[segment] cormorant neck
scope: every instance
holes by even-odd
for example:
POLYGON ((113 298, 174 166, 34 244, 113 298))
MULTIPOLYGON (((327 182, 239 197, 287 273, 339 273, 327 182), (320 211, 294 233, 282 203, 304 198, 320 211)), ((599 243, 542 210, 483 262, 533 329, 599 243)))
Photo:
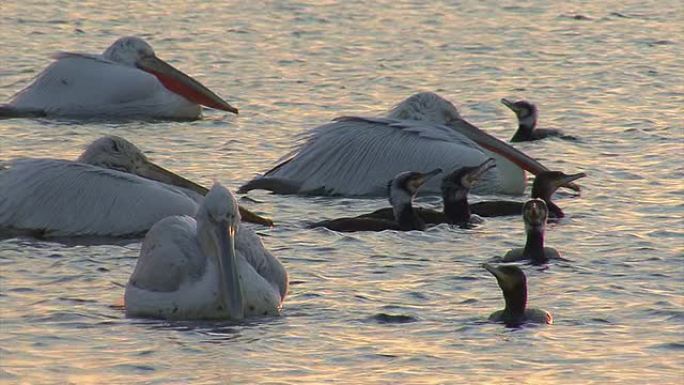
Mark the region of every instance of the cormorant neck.
POLYGON ((401 230, 407 231, 410 230, 425 230, 425 224, 421 218, 417 214, 413 208, 411 202, 409 202, 398 205, 394 208, 395 220, 399 226, 401 230))
POLYGON ((518 128, 518 129, 510 141, 512 142, 516 142, 525 141, 532 139, 533 126, 529 126, 525 124, 521 123, 518 128))
POLYGON ((535 129, 537 122, 537 112, 533 110, 530 114, 522 118, 518 117, 519 124, 518 129, 514 135, 511 139, 512 142, 527 141, 533 139, 533 130, 535 129))
POLYGON ((533 264, 543 264, 548 262, 548 258, 544 252, 544 228, 539 226, 529 226, 527 229, 527 238, 526 243, 523 254, 527 257, 531 259, 533 264))
POLYGON ((563 218, 564 214, 560 207, 548 199, 549 200, 545 200, 550 216, 557 218, 563 218))
POLYGON ((451 191, 443 193, 444 213, 450 225, 465 225, 469 222, 471 214, 470 208, 467 199, 467 195, 468 191, 461 190, 451 191))
POLYGON ((538 198, 544 200, 547 206, 549 213, 551 217, 559 218, 563 218, 564 214, 560 207, 550 200, 553 192, 549 192, 546 188, 533 185, 531 196, 533 198, 538 198))
POLYGON ((502 316, 504 322, 511 322, 515 323, 524 321, 527 301, 527 287, 525 282, 522 283, 507 291, 504 291, 505 307, 502 316))

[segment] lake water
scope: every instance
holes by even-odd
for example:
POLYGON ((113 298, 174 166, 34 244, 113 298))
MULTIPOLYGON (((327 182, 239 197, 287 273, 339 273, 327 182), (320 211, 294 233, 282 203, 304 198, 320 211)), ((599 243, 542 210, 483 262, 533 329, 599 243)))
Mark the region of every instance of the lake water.
MULTIPOLYGON (((520 217, 491 219, 472 231, 439 226, 424 232, 343 234, 302 228, 308 221, 365 212, 386 205, 386 201, 278 196, 255 190, 250 208, 273 216, 279 226, 259 231, 267 247, 284 262, 292 280, 282 317, 241 324, 148 321, 125 318, 121 306, 123 289, 139 255, 140 240, 97 246, 74 245, 24 238, 0 240, 0 382, 10 384, 405 383, 432 384, 496 383, 537 384, 681 384, 684 376, 684 161, 684 4, 680 0, 646 1, 481 1, 433 2, 363 1, 279 2, 255 1, 224 4, 195 1, 133 2, 8 1, 0 4, 0 101, 5 101, 50 62, 49 55, 59 50, 99 53, 120 36, 136 34, 148 40, 159 56, 197 78, 240 110, 239 116, 206 110, 204 120, 190 122, 77 124, 43 120, 0 120, 0 159, 27 156, 75 158, 88 142, 104 134, 122 135, 146 151, 152 160, 206 186, 216 179, 234 189, 271 165, 292 146, 296 134, 343 114, 379 115, 415 91, 434 90, 454 102, 467 120, 506 140, 515 130, 514 116, 498 100, 503 97, 529 99, 540 105, 540 127, 559 128, 580 138, 576 143, 555 139, 515 145, 553 169, 587 173, 580 196, 561 191, 556 198, 569 216, 548 229, 546 241, 570 260, 543 269, 527 267, 531 305, 547 308, 555 317, 555 325, 510 329, 486 322, 487 315, 504 305, 496 281, 479 264, 525 242, 520 217)), ((422 204, 437 205, 437 199, 427 197, 422 204)))

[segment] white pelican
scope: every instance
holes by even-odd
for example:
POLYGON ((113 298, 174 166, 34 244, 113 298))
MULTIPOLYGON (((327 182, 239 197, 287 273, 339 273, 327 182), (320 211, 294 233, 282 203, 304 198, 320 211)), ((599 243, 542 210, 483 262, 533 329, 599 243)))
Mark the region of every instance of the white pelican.
POLYGON ((108 117, 115 118, 180 119, 196 119, 202 114, 200 105, 236 113, 239 111, 198 82, 157 57, 151 46, 139 37, 123 37, 116 41, 100 55, 62 52, 54 56, 55 61, 39 74, 31 84, 16 94, 7 105, 0 106, 0 116, 6 117, 39 115, 84 118, 108 117))
MULTIPOLYGON (((441 168, 448 173, 457 168, 478 166, 491 157, 495 158, 497 167, 488 171, 474 191, 492 193, 497 192, 521 194, 525 187, 525 170, 535 174, 547 170, 543 165, 504 142, 489 135, 462 119, 453 104, 434 93, 426 92, 413 95, 396 106, 386 118, 340 117, 333 122, 315 128, 306 133, 304 143, 287 155, 282 162, 261 176, 240 187, 240 193, 255 189, 267 189, 277 193, 358 196, 381 196, 386 194, 385 186, 392 177, 402 171, 441 168)), ((439 194, 441 181, 433 179, 421 189, 421 193, 439 194)))
POLYGON ((187 216, 174 216, 165 218, 155 224, 146 235, 136 267, 126 287, 124 299, 127 316, 172 319, 225 319, 238 320, 253 316, 278 315, 288 287, 287 273, 279 260, 270 254, 253 231, 239 226, 240 216, 235 198, 226 188, 216 183, 205 197, 194 218, 187 216))
MULTIPOLYGON (((45 236, 128 236, 141 235, 160 219, 172 215, 194 215, 207 189, 154 164, 133 144, 120 137, 106 136, 93 141, 76 161, 32 158, 12 160, 0 163, 0 230, 36 233, 45 236)), ((246 219, 264 224, 270 222, 244 210, 246 219)))

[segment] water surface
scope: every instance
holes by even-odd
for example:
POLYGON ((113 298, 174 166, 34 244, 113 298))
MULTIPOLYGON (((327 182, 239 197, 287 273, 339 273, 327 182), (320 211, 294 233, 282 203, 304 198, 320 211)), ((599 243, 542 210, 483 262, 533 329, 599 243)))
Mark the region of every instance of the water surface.
POLYGON ((228 323, 176 323, 126 319, 120 307, 124 286, 138 258, 140 239, 113 245, 73 245, 23 238, 0 240, 0 383, 156 384, 251 383, 560 383, 681 384, 684 367, 684 280, 683 203, 684 7, 680 1, 552 1, 366 2, 237 2, 223 4, 173 0, 161 2, 38 1, 4 2, 0 5, 0 101, 5 101, 50 62, 49 55, 58 50, 101 52, 119 36, 138 34, 149 41, 159 56, 196 77, 241 110, 238 116, 208 110, 203 120, 191 122, 77 124, 42 120, 0 120, 0 160, 21 156, 77 157, 84 145, 103 134, 122 135, 146 151, 151 160, 208 186, 216 179, 234 189, 271 165, 292 146, 296 134, 343 114, 379 115, 415 91, 433 90, 452 100, 469 121, 507 140, 515 129, 513 114, 498 102, 501 97, 526 98, 539 104, 541 127, 560 128, 580 138, 576 143, 554 139, 515 145, 556 170, 587 173, 580 197, 562 191, 557 199, 569 216, 548 229, 547 242, 571 261, 527 269, 531 304, 550 310, 557 320, 553 326, 508 329, 484 320, 503 303, 496 282, 479 264, 524 242, 520 218, 492 219, 473 231, 438 227, 423 232, 342 235, 331 231, 302 229, 307 221, 365 212, 386 205, 385 201, 272 196, 263 192, 249 193, 258 203, 243 203, 276 219, 278 227, 259 230, 267 247, 285 263, 293 282, 281 317, 236 325, 228 323))

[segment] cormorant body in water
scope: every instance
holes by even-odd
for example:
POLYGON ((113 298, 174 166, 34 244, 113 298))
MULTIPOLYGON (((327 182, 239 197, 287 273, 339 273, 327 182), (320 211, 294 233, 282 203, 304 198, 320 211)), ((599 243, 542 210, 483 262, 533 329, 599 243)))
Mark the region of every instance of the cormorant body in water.
MULTIPOLYGON (((426 208, 416 208, 415 210, 418 216, 428 225, 434 225, 446 223, 464 228, 472 227, 473 223, 471 215, 470 207, 467 200, 467 196, 470 190, 478 181, 482 175, 495 166, 495 160, 491 158, 477 166, 471 167, 462 167, 455 170, 442 179, 441 188, 444 207, 443 211, 438 211, 426 208)), ((382 208, 371 213, 358 216, 362 218, 379 218, 387 220, 393 218, 393 208, 382 208)))
POLYGON ((551 129, 536 128, 538 117, 538 109, 534 104, 524 100, 513 102, 502 97, 501 102, 515 113, 519 124, 517 131, 509 142, 517 142, 534 141, 550 137, 557 137, 568 140, 577 140, 572 136, 563 134, 561 130, 551 129))
POLYGON ((504 323, 508 326, 518 326, 524 323, 530 323, 553 324, 553 319, 550 313, 546 310, 534 308, 527 308, 527 282, 525 274, 519 267, 512 265, 504 265, 494 266, 486 263, 481 265, 495 277, 503 293, 505 301, 505 308, 497 311, 490 315, 489 320, 493 322, 500 322, 504 323))
POLYGON ((389 201, 392 206, 394 219, 369 217, 346 217, 318 222, 310 225, 309 228, 322 227, 341 232, 372 231, 395 230, 400 231, 421 230, 425 230, 425 222, 416 214, 416 210, 412 206, 412 202, 419 188, 427 182, 432 177, 442 172, 439 168, 426 173, 408 171, 400 173, 388 183, 388 189, 389 201))
POLYGON ((544 235, 548 214, 548 210, 544 201, 540 199, 533 199, 526 202, 523 211, 523 218, 525 225, 527 240, 524 248, 516 248, 508 251, 502 259, 503 262, 511 262, 525 260, 530 260, 532 264, 539 265, 547 263, 551 259, 559 259, 560 255, 556 249, 549 247, 544 247, 544 235))
MULTIPOLYGON (((547 204, 550 218, 563 218, 564 214, 560 207, 551 200, 552 196, 559 187, 565 184, 586 176, 585 172, 569 175, 559 171, 546 171, 537 175, 533 183, 531 194, 531 198, 538 198, 543 200, 547 204)), ((470 204, 470 209, 472 213, 482 217, 491 217, 517 215, 521 215, 523 211, 524 202, 516 201, 483 201, 470 204)))

